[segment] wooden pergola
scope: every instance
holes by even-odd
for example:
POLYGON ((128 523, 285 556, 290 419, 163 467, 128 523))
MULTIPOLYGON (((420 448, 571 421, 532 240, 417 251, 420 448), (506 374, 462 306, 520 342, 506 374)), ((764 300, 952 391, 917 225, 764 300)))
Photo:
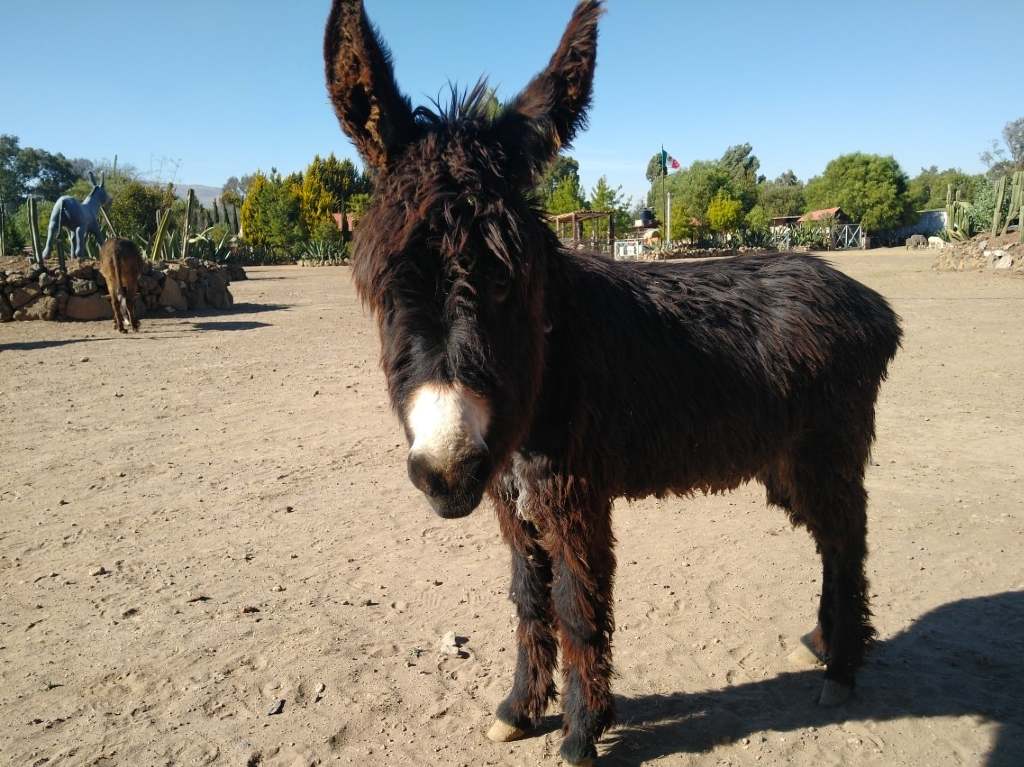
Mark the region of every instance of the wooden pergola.
POLYGON ((563 243, 582 244, 590 244, 596 247, 606 245, 609 251, 613 248, 615 236, 613 211, 601 211, 581 210, 568 213, 547 216, 548 220, 563 243), (607 224, 606 228, 607 236, 604 242, 598 243, 596 236, 586 240, 583 235, 583 223, 595 220, 606 220, 607 224))

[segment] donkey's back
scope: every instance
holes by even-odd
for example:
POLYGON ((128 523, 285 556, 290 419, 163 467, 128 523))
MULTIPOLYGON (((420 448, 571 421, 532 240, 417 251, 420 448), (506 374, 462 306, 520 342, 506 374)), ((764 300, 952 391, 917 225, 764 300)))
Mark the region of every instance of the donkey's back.
POLYGON ((898 318, 882 296, 816 257, 788 254, 668 263, 622 263, 575 252, 566 258, 564 313, 555 324, 559 349, 549 357, 562 371, 564 401, 552 404, 552 411, 568 412, 574 438, 597 448, 600 473, 623 495, 638 497, 654 492, 726 489, 758 476, 811 439, 821 449, 833 433, 843 434, 850 468, 863 464, 874 435, 874 401, 901 339, 898 318))

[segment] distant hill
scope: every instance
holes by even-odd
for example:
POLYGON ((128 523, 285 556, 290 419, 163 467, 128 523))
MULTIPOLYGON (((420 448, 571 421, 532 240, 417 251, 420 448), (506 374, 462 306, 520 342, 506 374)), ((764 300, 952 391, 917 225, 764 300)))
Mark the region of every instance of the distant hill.
POLYGON ((221 188, 217 187, 201 185, 177 184, 173 187, 175 195, 180 198, 185 198, 190 187, 194 190, 198 202, 204 206, 209 207, 215 199, 219 199, 221 192, 221 188))

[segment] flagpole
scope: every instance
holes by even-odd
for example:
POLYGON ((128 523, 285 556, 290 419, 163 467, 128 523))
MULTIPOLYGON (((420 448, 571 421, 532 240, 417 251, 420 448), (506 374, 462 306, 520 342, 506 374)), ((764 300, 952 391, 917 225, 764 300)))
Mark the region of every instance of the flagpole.
POLYGON ((667 235, 665 240, 667 245, 670 243, 671 221, 671 193, 666 192, 666 225, 667 235))
MULTIPOLYGON (((663 144, 661 147, 660 164, 662 172, 662 195, 664 201, 666 192, 667 160, 663 144)), ((663 250, 668 238, 667 236, 667 232, 663 232, 662 243, 663 250)), ((667 216, 667 207, 666 209, 666 216, 663 217, 663 227, 667 216)))

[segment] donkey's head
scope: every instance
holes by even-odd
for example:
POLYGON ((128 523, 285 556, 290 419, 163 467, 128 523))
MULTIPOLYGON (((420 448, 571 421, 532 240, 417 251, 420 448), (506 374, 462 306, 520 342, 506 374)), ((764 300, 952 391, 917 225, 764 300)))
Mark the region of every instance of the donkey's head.
POLYGON ((549 259, 557 256, 557 242, 532 203, 531 190, 542 172, 583 124, 591 96, 601 0, 585 0, 578 5, 549 65, 510 103, 496 110, 483 82, 442 109, 413 108, 396 86, 389 54, 366 17, 361 0, 334 0, 324 39, 327 89, 342 127, 375 175, 374 203, 359 224, 354 244, 353 275, 360 296, 373 310, 381 330, 382 360, 392 403, 403 422, 410 445, 408 475, 442 517, 463 517, 478 505, 484 491, 526 435, 540 387, 545 350, 545 283, 549 259))
POLYGON ((93 185, 87 199, 94 201, 101 206, 105 205, 111 198, 105 187, 105 172, 101 172, 98 183, 93 172, 89 170, 88 175, 91 184, 93 185))

